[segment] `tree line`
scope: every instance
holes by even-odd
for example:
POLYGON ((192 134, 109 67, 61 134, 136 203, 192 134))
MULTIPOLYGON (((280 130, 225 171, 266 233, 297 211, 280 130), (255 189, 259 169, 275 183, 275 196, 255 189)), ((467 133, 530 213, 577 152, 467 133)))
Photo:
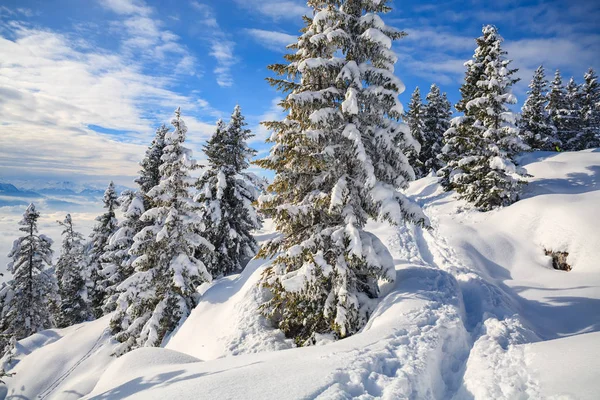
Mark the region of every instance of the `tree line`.
POLYGON ((203 148, 209 163, 199 179, 189 174, 199 167, 185 143, 187 128, 178 109, 172 121, 173 130, 160 126, 142 161, 137 191, 124 191, 119 197, 111 181, 103 196, 105 212, 99 216, 88 241, 77 231, 71 215, 67 214, 63 221, 56 221, 63 228, 61 254, 54 265, 53 260, 52 240, 38 231, 39 213, 33 204, 27 208, 20 223, 23 235, 15 241, 9 256, 13 261, 7 267, 13 278, 0 289, 0 348, 3 352, 2 369, 7 371, 17 341, 47 328, 66 327, 112 314, 110 327, 115 339, 121 343, 114 353, 119 355, 140 346, 159 346, 185 319, 198 302, 199 296, 196 290, 201 283, 240 271, 259 249, 251 231, 261 227, 262 221, 252 205, 263 185, 261 180, 246 170, 255 151, 248 146, 247 141, 252 135, 238 106, 227 124, 219 119, 215 132, 203 148), (122 212, 121 222, 115 217, 118 207, 122 212))

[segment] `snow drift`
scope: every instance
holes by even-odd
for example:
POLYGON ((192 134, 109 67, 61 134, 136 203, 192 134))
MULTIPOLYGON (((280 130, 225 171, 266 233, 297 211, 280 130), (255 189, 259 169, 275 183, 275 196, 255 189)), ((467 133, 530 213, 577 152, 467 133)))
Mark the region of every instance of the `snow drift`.
MULTIPOLYGON (((360 333, 340 341, 312 347, 296 348, 256 313, 261 294, 256 285, 267 260, 253 260, 242 274, 221 279, 201 288, 203 300, 164 348, 142 348, 117 359, 110 356, 115 344, 106 336, 107 318, 61 330, 46 331, 21 341, 15 358, 14 377, 6 379, 8 398, 101 399, 129 398, 136 399, 193 398, 246 399, 349 398, 490 399, 562 398, 593 399, 600 391, 600 382, 596 377, 600 364, 600 273, 600 183, 600 150, 571 153, 535 153, 524 156, 521 162, 532 177, 521 201, 512 206, 486 213, 477 212, 451 194, 443 192, 434 176, 413 182, 407 194, 422 206, 434 225, 431 231, 412 226, 394 227, 372 221, 367 228, 388 246, 396 266, 397 282, 386 289, 367 326, 360 333), (571 272, 554 270, 544 250, 567 251, 571 272)), ((274 235, 268 226, 256 235, 259 241, 274 235)))

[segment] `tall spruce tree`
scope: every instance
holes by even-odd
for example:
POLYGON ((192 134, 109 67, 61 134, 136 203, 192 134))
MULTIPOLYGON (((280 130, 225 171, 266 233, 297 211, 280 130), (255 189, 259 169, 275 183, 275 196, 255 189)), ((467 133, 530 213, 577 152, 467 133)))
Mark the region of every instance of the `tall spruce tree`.
POLYGON ((556 130, 556 134, 560 148, 560 150, 566 150, 567 143, 569 142, 571 133, 569 130, 567 121, 569 112, 566 100, 566 94, 561 75, 559 70, 556 70, 550 89, 547 95, 548 99, 546 110, 556 130))
POLYGON ((411 134, 414 139, 419 145, 414 147, 410 145, 406 149, 408 160, 414 171, 416 179, 424 177, 428 172, 423 159, 420 153, 424 144, 424 108, 421 97, 419 88, 416 87, 411 97, 407 111, 405 114, 404 119, 408 126, 411 134))
POLYGON ((155 137, 151 144, 146 151, 145 157, 139 165, 143 168, 139 171, 140 175, 135 181, 139 186, 142 193, 147 193, 160 182, 160 173, 159 168, 162 163, 161 158, 163 154, 165 145, 165 136, 169 130, 164 124, 156 130, 155 137))
POLYGON ((165 135, 165 146, 160 169, 160 183, 148 192, 153 207, 144 212, 139 220, 149 223, 135 237, 130 252, 137 257, 133 263, 134 273, 119 286, 120 293, 116 303, 116 311, 110 323, 113 334, 121 344, 114 353, 119 355, 137 347, 158 346, 185 320, 198 301, 197 287, 203 282, 212 280, 204 264, 195 257, 200 247, 209 253, 214 247, 197 233, 200 227, 200 219, 195 210, 189 190, 193 182, 189 172, 197 167, 191 151, 184 146, 187 128, 177 108, 172 123, 175 129, 165 135))
POLYGON ((404 86, 393 74, 396 57, 391 50, 392 41, 402 37, 405 33, 386 26, 378 14, 390 10, 386 1, 369 0, 323 1, 312 0, 307 3, 314 11, 297 43, 290 46, 296 52, 285 57, 288 63, 269 66, 280 78, 270 78, 271 84, 288 94, 281 104, 288 114, 284 120, 262 123, 274 132, 269 141, 275 143, 268 157, 257 162, 261 167, 274 170, 276 175, 267 195, 260 196, 259 207, 266 216, 272 217, 281 236, 264 245, 258 254, 263 257, 277 256, 264 272, 261 284, 271 296, 261 307, 262 313, 299 345, 313 344, 322 334, 338 339, 354 334, 365 324, 379 293, 378 279, 392 281, 396 278, 393 262, 384 245, 363 229, 368 217, 385 219, 394 223, 410 221, 426 225, 427 221, 420 209, 395 189, 406 186, 415 175, 401 150, 414 142, 404 125, 397 121, 403 112, 397 96, 404 86))
POLYGON ((600 147, 600 84, 594 69, 590 68, 584 75, 584 82, 581 86, 580 93, 580 100, 582 124, 582 128, 583 134, 580 147, 587 148, 600 147))
POLYGON ((519 124, 521 137, 531 150, 541 150, 552 151, 561 147, 561 143, 557 136, 555 127, 553 124, 550 116, 546 110, 547 96, 547 80, 546 80, 543 66, 539 66, 536 70, 529 86, 528 96, 522 108, 521 118, 519 124))
POLYGON ((135 235, 150 224, 139 219, 146 210, 152 208, 152 199, 146 194, 160 183, 160 167, 165 146, 165 136, 170 129, 163 125, 156 130, 155 136, 140 164, 141 168, 139 177, 135 180, 139 187, 137 191, 126 191, 122 193, 118 200, 123 216, 116 231, 110 237, 104 253, 101 258, 102 266, 100 287, 104 288, 104 303, 101 308, 105 314, 114 311, 120 292, 119 287, 134 271, 132 264, 136 257, 129 251, 134 241, 135 235))
POLYGON ((245 128, 246 125, 239 106, 236 106, 228 126, 219 120, 215 132, 204 148, 208 161, 208 166, 196 185, 198 192, 195 200, 200 204, 200 213, 204 227, 201 234, 215 247, 214 258, 204 261, 209 272, 214 278, 240 272, 259 249, 257 243, 250 231, 261 228, 261 222, 252 204, 258 198, 258 193, 251 179, 244 171, 249 165, 249 160, 256 152, 247 146, 247 140, 252 136, 250 130, 245 128))
POLYGON ((67 327, 88 320, 90 316, 90 311, 87 304, 87 296, 84 259, 83 237, 79 232, 75 231, 71 215, 68 213, 63 221, 57 221, 59 225, 63 228, 62 234, 63 238, 61 254, 56 264, 55 270, 59 289, 59 307, 57 319, 57 327, 67 327))
POLYGON ((130 253, 130 249, 133 244, 135 235, 148 225, 139 219, 145 210, 145 197, 141 191, 133 191, 127 190, 121 194, 118 200, 123 216, 122 220, 119 222, 118 229, 110 237, 104 253, 101 258, 102 266, 102 270, 101 274, 102 280, 100 286, 104 288, 104 302, 102 306, 102 310, 104 314, 114 311, 116 307, 116 302, 120 294, 119 285, 135 272, 132 265, 136 257, 130 253))
POLYGON ((453 119, 451 127, 445 134, 444 160, 447 164, 442 172, 443 178, 442 183, 447 190, 455 189, 462 198, 474 204, 478 209, 485 211, 501 206, 509 205, 517 200, 520 186, 523 182, 520 176, 521 171, 515 165, 514 157, 518 152, 527 148, 518 137, 519 130, 515 125, 515 116, 506 105, 517 102, 509 88, 518 80, 511 76, 517 71, 509 67, 511 60, 506 59, 506 52, 501 49, 502 38, 495 27, 488 25, 483 28, 483 35, 476 40, 478 45, 472 60, 466 63, 467 69, 465 82, 461 88, 462 98, 456 107, 464 116, 453 119))
POLYGON ((574 78, 571 77, 565 88, 565 101, 566 109, 564 115, 564 134, 566 139, 563 143, 564 149, 570 151, 582 150, 584 142, 583 137, 583 123, 581 109, 581 97, 580 86, 575 82, 574 78))
POLYGON ((51 246, 53 242, 49 237, 38 233, 38 220, 40 216, 34 205, 30 204, 23 215, 23 219, 19 223, 19 230, 25 234, 14 241, 11 251, 8 256, 13 260, 6 267, 12 275, 12 279, 4 289, 2 294, 3 304, 2 314, 0 318, 0 351, 10 352, 16 341, 22 339, 42 330, 54 327, 54 319, 49 308, 49 304, 56 296, 56 281, 51 269, 53 252, 51 246))
POLYGON ((118 206, 118 198, 114 187, 114 183, 111 181, 106 190, 103 197, 103 202, 106 212, 96 218, 97 222, 92 231, 88 256, 88 298, 90 305, 91 312, 96 319, 103 315, 103 307, 106 295, 105 279, 102 273, 102 259, 109 243, 109 239, 118 228, 118 222, 115 213, 118 206))
POLYGON ((451 105, 447 98, 446 93, 441 93, 438 85, 432 84, 429 92, 426 97, 427 103, 424 108, 423 119, 424 128, 423 131, 423 141, 420 152, 420 157, 427 173, 431 170, 437 171, 441 169, 444 165, 439 157, 442 151, 444 134, 450 127, 451 109, 451 105))

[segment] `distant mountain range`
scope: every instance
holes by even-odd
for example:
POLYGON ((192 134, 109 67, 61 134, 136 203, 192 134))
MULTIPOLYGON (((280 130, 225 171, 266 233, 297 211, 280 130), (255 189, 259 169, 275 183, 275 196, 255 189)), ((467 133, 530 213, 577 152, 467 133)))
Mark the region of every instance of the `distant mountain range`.
MULTIPOLYGON (((80 183, 69 181, 60 181, 12 180, 8 183, 23 191, 33 191, 39 193, 43 193, 55 195, 96 195, 99 193, 102 195, 109 183, 80 183)), ((119 192, 132 188, 121 185, 115 185, 115 189, 119 192)))
MULTIPOLYGON (((78 202, 85 201, 83 202, 97 201, 102 198, 105 189, 95 185, 78 184, 66 181, 60 182, 45 182, 24 181, 20 182, 0 182, 0 207, 11 206, 20 206, 29 204, 31 202, 42 202, 50 207, 60 207, 69 206, 76 207, 82 205, 78 202)), ((116 190, 119 193, 130 188, 120 185, 116 185, 116 190)))

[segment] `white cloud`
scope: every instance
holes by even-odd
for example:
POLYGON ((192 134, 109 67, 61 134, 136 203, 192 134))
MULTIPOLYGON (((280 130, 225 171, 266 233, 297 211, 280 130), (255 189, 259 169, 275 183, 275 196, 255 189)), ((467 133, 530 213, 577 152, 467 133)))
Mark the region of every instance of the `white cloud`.
POLYGON ((228 87, 233 85, 233 79, 231 75, 231 67, 237 62, 233 51, 235 43, 227 40, 213 40, 211 47, 210 55, 214 57, 217 61, 217 65, 214 70, 215 76, 216 74, 218 84, 223 87, 228 87))
POLYGON ((190 4, 203 16, 199 22, 207 29, 205 33, 207 38, 210 42, 211 49, 209 54, 216 59, 217 64, 213 71, 216 76, 217 84, 222 87, 228 87, 232 86, 234 82, 231 73, 231 69, 238 61, 234 54, 235 43, 227 38, 228 37, 220 27, 215 16, 213 9, 209 6, 193 0, 190 4))
POLYGON ((439 29, 427 28, 422 27, 414 29, 406 29, 407 36, 399 41, 403 44, 408 43, 421 47, 430 48, 434 48, 448 52, 456 52, 473 51, 475 45, 475 41, 473 37, 452 34, 439 29))
POLYGON ((297 19, 303 15, 308 14, 309 10, 306 5, 306 1, 274 0, 234 0, 241 7, 249 11, 261 14, 269 17, 273 19, 297 19))
POLYGON ((68 176, 73 179, 104 175, 105 179, 135 175, 146 144, 150 141, 158 121, 168 121, 172 110, 179 104, 187 114, 192 142, 200 148, 200 142, 208 137, 207 126, 192 116, 195 112, 212 109, 206 101, 199 103, 194 99, 177 93, 170 89, 172 79, 144 74, 140 64, 122 55, 102 52, 86 53, 91 46, 72 41, 66 36, 55 32, 32 29, 13 24, 13 41, 0 36, 0 163, 3 178, 38 175, 43 176, 68 176), (101 134, 90 129, 92 125, 114 130, 114 134, 101 134))
POLYGON ((163 23, 155 14, 154 10, 141 0, 99 0, 103 6, 121 16, 123 20, 113 21, 110 25, 112 31, 118 33, 123 37, 122 46, 131 56, 142 57, 158 62, 168 62, 167 55, 177 55, 181 57, 175 70, 176 73, 193 75, 196 71, 195 64, 195 57, 189 53, 185 47, 179 43, 179 36, 163 28, 163 23))
POLYGON ((258 29, 246 29, 246 33, 247 32, 260 44, 269 49, 276 51, 285 51, 287 45, 297 42, 298 38, 296 36, 281 32, 258 29))
POLYGON ((123 15, 130 15, 135 14, 144 15, 148 15, 152 13, 152 9, 146 5, 143 1, 137 0, 100 0, 100 3, 106 8, 116 13, 123 15))

